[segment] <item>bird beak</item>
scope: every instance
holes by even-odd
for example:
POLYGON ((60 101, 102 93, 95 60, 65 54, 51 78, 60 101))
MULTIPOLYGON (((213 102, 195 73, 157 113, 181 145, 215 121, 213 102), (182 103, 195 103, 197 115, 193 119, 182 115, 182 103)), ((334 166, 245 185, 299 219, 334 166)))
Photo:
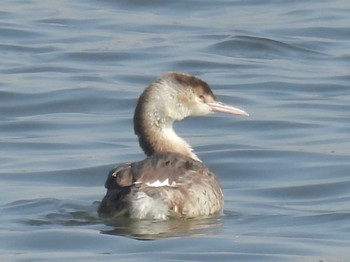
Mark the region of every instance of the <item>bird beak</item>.
POLYGON ((214 102, 212 103, 207 103, 210 108, 212 112, 219 112, 226 113, 230 114, 239 115, 249 116, 250 115, 243 110, 220 102, 214 102))

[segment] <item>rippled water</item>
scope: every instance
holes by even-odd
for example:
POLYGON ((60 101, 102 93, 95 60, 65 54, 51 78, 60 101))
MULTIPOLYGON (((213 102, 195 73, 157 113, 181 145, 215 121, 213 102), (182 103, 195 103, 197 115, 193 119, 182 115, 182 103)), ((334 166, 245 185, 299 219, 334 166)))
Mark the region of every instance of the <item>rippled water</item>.
POLYGON ((154 0, 104 1, 12 1, 4 0, 0 12, 0 255, 2 261, 78 260, 171 261, 348 261, 350 257, 350 43, 350 4, 347 0, 325 1, 180 1, 166 2, 154 0), (232 117, 223 115, 188 119, 176 125, 176 130, 190 142, 199 156, 220 178, 225 194, 225 216, 200 220, 155 222, 149 221, 106 221, 99 219, 96 213, 98 204, 105 192, 103 186, 108 170, 117 163, 144 158, 132 130, 132 114, 138 94, 153 80, 165 71, 182 71, 195 74, 208 82, 222 101, 242 107, 251 114, 250 118, 232 117), (158 239, 154 241, 142 241, 138 239, 158 239))

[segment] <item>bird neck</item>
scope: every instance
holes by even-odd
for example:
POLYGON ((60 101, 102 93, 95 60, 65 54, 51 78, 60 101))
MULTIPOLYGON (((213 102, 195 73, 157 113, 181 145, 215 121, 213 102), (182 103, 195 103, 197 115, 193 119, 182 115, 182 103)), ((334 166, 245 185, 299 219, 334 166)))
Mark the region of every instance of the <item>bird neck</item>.
POLYGON ((145 154, 149 156, 156 152, 176 152, 184 155, 190 157, 195 160, 200 161, 200 159, 194 154, 192 149, 188 143, 183 139, 176 134, 173 128, 174 120, 166 116, 163 110, 159 110, 152 105, 142 104, 139 103, 136 108, 134 118, 134 129, 135 133, 138 137, 139 143, 145 154))

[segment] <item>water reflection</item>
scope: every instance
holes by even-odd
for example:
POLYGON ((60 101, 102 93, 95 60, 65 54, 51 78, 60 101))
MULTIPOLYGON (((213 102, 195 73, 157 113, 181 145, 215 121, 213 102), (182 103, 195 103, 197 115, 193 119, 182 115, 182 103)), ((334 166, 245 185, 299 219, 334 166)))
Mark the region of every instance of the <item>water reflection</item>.
POLYGON ((219 234, 223 221, 223 216, 218 216, 190 219, 172 219, 164 221, 160 220, 143 220, 131 219, 127 217, 121 217, 110 219, 103 219, 98 217, 97 212, 99 201, 92 202, 82 202, 70 200, 60 200, 52 198, 44 198, 42 199, 34 199, 15 201, 0 207, 0 210, 5 219, 8 218, 7 224, 9 227, 14 220, 24 225, 38 227, 57 225, 64 226, 71 226, 92 227, 98 229, 104 234, 123 236, 136 239, 145 240, 190 236, 195 237, 219 234), (101 225, 107 226, 108 230, 101 230, 101 225))
POLYGON ((222 217, 211 217, 191 219, 172 219, 163 221, 155 220, 141 220, 131 219, 124 217, 122 217, 117 219, 106 221, 108 225, 113 227, 113 230, 100 231, 104 234, 123 236, 141 240, 152 240, 164 238, 187 237, 191 236, 192 237, 205 236, 219 233, 222 226, 222 217))

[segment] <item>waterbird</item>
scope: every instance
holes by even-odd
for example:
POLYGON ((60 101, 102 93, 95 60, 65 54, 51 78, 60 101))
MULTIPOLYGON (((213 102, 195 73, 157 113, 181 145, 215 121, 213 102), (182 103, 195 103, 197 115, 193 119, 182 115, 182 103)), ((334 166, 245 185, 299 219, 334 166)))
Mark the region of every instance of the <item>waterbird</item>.
POLYGON ((116 217, 125 215, 137 219, 158 219, 163 220, 171 218, 190 218, 213 215, 221 213, 224 201, 223 194, 217 177, 205 165, 198 157, 186 141, 177 135, 173 128, 174 122, 190 116, 201 116, 216 112, 221 112, 236 115, 249 116, 244 110, 219 102, 207 83, 199 78, 190 74, 175 72, 170 72, 163 75, 147 87, 141 95, 138 100, 133 119, 134 131, 138 138, 140 146, 147 156, 143 161, 123 163, 117 166, 109 172, 105 185, 107 192, 100 204, 98 210, 99 215, 105 217, 116 217))

